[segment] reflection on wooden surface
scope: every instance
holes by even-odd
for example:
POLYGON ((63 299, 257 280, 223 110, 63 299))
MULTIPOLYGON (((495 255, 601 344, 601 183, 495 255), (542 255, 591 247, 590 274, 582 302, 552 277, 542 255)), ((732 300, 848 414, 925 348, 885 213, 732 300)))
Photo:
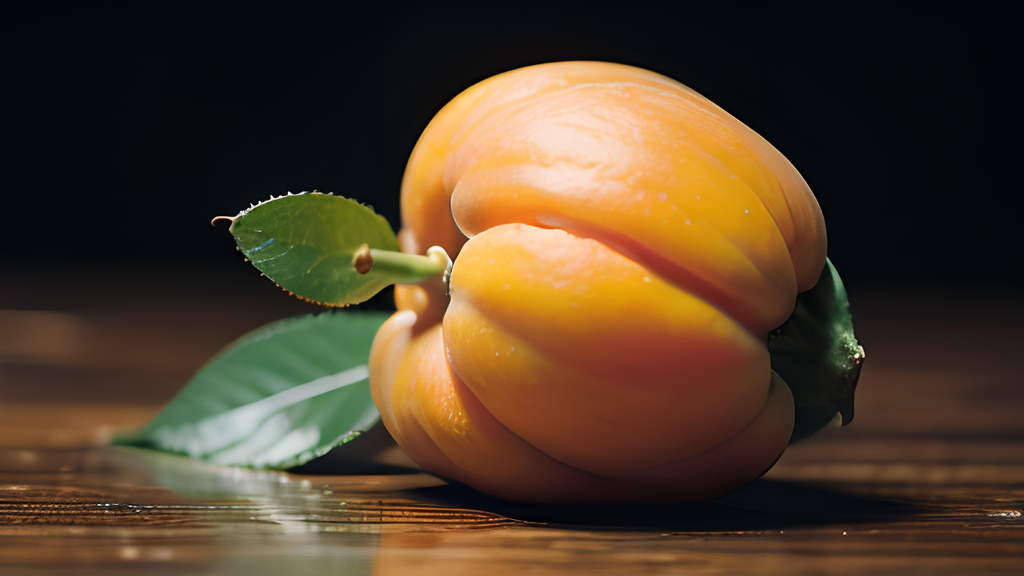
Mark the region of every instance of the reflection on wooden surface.
MULTIPOLYGON (((1024 547, 1024 392, 1014 359, 1024 340, 1019 331, 1024 312, 1014 295, 917 294, 850 290, 860 335, 868 350, 855 423, 791 447, 766 478, 735 494, 711 503, 658 506, 532 506, 494 500, 423 474, 317 475, 314 466, 292 474, 210 466, 184 458, 104 445, 113 429, 144 423, 206 357, 245 330, 302 307, 258 308, 228 287, 200 297, 164 294, 165 308, 95 297, 88 306, 46 309, 34 304, 30 278, 4 284, 0 302, 0 574, 291 574, 719 574, 910 574, 1019 573, 1024 547)), ((158 281, 150 292, 172 289, 158 281)))

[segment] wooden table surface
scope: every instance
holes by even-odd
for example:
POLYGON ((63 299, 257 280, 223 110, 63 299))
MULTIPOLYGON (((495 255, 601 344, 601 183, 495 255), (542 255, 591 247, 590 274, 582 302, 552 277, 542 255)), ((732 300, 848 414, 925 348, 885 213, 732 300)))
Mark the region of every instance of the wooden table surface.
POLYGON ((386 453, 378 467, 353 468, 350 475, 269 472, 211 466, 180 457, 104 445, 112 429, 137 426, 155 414, 208 356, 242 333, 275 318, 310 311, 246 271, 151 272, 38 272, 0 275, 0 574, 598 574, 1024 574, 1024 380, 1019 372, 1024 306, 1018 292, 850 288, 856 323, 868 355, 857 396, 857 416, 849 427, 828 430, 789 449, 768 476, 734 495, 706 504, 657 506, 530 506, 493 500, 421 473, 377 474, 402 461, 400 451, 386 453))

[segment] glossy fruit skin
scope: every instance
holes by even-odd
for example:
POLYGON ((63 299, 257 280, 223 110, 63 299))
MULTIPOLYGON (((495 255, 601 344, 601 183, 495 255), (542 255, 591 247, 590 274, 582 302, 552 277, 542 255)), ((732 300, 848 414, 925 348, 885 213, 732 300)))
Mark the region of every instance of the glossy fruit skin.
POLYGON ((715 497, 740 488, 764 473, 784 451, 793 425, 793 399, 785 382, 771 371, 765 336, 790 316, 798 293, 813 286, 824 266, 826 241, 823 218, 811 191, 792 165, 757 134, 695 92, 672 80, 639 68, 596 62, 566 62, 523 68, 485 80, 457 96, 430 123, 412 153, 402 185, 402 251, 421 254, 431 245, 442 245, 455 260, 449 288, 439 281, 396 289, 398 312, 380 329, 371 354, 371 386, 385 425, 410 457, 427 470, 498 497, 533 502, 690 501, 715 497))

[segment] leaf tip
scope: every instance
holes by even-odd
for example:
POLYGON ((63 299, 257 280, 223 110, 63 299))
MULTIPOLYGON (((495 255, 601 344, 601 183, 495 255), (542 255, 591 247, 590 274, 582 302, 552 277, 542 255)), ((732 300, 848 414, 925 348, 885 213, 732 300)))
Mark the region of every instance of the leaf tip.
POLYGON ((221 222, 225 221, 229 222, 229 226, 236 220, 237 216, 231 217, 233 216, 215 216, 211 221, 211 225, 215 227, 221 222))

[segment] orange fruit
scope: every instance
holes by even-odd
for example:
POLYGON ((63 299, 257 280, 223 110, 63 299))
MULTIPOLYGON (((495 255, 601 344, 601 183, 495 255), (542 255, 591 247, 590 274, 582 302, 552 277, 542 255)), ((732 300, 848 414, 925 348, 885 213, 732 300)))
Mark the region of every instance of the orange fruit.
POLYGON ((395 289, 398 311, 379 331, 371 355, 371 387, 385 425, 409 456, 428 471, 499 497, 534 502, 687 501, 711 498, 734 490, 761 476, 783 452, 793 427, 794 401, 787 385, 771 371, 765 337, 792 314, 797 294, 815 285, 825 263, 826 241, 822 211, 796 168, 760 136, 700 95, 670 79, 642 69, 600 62, 565 62, 523 68, 485 80, 455 97, 429 124, 412 153, 402 185, 402 251, 420 254, 433 245, 442 245, 455 260, 449 287, 439 280, 395 289))

